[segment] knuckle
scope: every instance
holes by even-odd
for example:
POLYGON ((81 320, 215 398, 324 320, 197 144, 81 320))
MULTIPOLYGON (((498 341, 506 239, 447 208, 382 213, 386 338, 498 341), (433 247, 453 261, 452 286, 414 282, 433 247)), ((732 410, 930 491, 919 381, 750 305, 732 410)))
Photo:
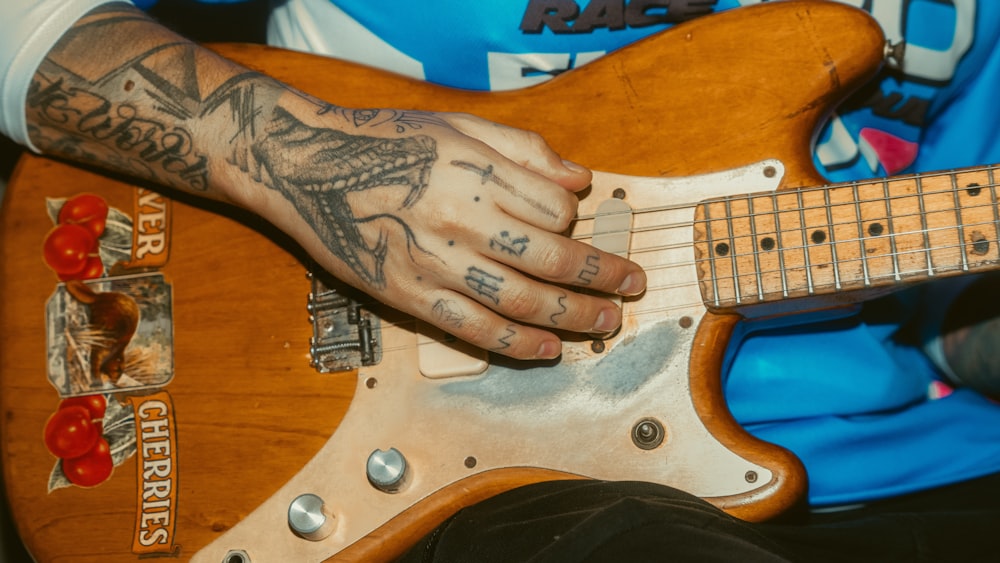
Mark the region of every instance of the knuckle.
POLYGON ((548 247, 540 254, 538 259, 539 275, 548 280, 565 280, 571 277, 574 272, 575 264, 572 251, 566 248, 564 244, 556 244, 548 247))
POLYGON ((522 130, 526 142, 535 150, 549 150, 548 144, 544 137, 539 132, 522 130))
POLYGON ((463 230, 468 228, 469 223, 468 218, 468 211, 463 209, 456 198, 447 198, 444 201, 437 203, 434 209, 434 219, 431 224, 436 225, 439 232, 449 233, 463 230))
POLYGON ((476 315, 466 319, 462 326, 461 331, 457 336, 477 346, 484 346, 490 341, 495 329, 492 323, 480 315, 476 315))
POLYGON ((540 292, 525 290, 510 292, 505 307, 506 314, 511 317, 519 319, 531 319, 538 315, 541 309, 540 292))
POLYGON ((554 230, 558 232, 562 232, 567 230, 575 219, 578 205, 578 201, 575 195, 565 190, 560 189, 557 198, 553 198, 552 203, 556 213, 556 216, 553 221, 554 230))

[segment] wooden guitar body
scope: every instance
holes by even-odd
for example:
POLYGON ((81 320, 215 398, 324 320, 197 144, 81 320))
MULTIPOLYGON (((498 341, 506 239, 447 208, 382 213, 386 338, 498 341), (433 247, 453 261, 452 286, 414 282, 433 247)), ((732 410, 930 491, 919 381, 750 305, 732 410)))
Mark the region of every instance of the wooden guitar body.
MULTIPOLYGON (((333 60, 254 45, 217 45, 216 51, 324 99, 347 107, 392 107, 466 112, 538 132, 564 157, 600 171, 582 203, 572 235, 591 241, 602 203, 623 201, 631 211, 631 257, 645 249, 651 291, 624 304, 625 325, 607 341, 571 341, 558 365, 518 365, 476 355, 376 304, 366 304, 359 313, 376 323, 377 362, 356 369, 323 373, 310 365, 310 340, 338 323, 306 308, 330 296, 311 282, 297 248, 255 217, 173 201, 130 184, 47 159, 28 155, 19 163, 1 209, 0 395, 4 478, 19 531, 35 559, 114 562, 162 555, 215 563, 389 559, 459 508, 523 484, 556 478, 632 479, 659 482, 690 491, 744 519, 767 520, 801 500, 807 487, 803 467, 791 453, 748 436, 726 410, 720 377, 723 352, 740 310, 706 303, 690 226, 702 198, 822 185, 809 150, 818 125, 837 103, 872 77, 882 62, 885 40, 866 13, 833 2, 771 2, 695 20, 527 90, 485 94, 449 90, 333 60), (165 372, 129 387, 107 375, 61 380, 87 348, 63 316, 85 309, 43 262, 43 241, 53 226, 53 208, 85 191, 103 196, 109 207, 132 219, 132 256, 91 289, 130 294, 139 306, 156 362, 165 372), (111 476, 92 488, 68 484, 59 477, 59 460, 46 448, 45 427, 63 398, 84 394, 100 391, 120 418, 104 420, 132 426, 133 441, 112 435, 119 456, 111 476), (289 509, 303 493, 322 498, 327 522, 314 532, 290 529, 289 509), (392 466, 398 453, 407 463, 400 483, 374 483, 367 462, 392 466), (149 255, 136 261, 135 246, 143 244, 149 255)), ((360 297, 317 275, 344 296, 360 297)))

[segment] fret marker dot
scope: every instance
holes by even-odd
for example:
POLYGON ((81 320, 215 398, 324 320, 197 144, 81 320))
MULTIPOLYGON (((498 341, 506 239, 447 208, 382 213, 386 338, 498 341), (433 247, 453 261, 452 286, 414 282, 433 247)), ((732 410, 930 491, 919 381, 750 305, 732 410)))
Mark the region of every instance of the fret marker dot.
POLYGON ((981 193, 981 186, 977 183, 971 183, 966 186, 966 190, 969 196, 975 197, 981 193))
POLYGON ((719 242, 715 247, 715 252, 721 256, 725 256, 729 253, 730 249, 728 244, 724 242, 719 242))
POLYGON ((980 256, 988 254, 990 243, 986 236, 977 231, 972 234, 972 253, 980 256))
POLYGON ((769 251, 774 249, 776 245, 775 240, 770 237, 764 237, 760 243, 760 248, 765 251, 769 251))
POLYGON ((877 236, 881 235, 884 231, 884 227, 879 223, 871 223, 868 228, 868 234, 871 236, 877 236))
POLYGON ((815 244, 819 244, 823 243, 826 239, 826 233, 821 230, 814 230, 811 235, 811 241, 815 244))

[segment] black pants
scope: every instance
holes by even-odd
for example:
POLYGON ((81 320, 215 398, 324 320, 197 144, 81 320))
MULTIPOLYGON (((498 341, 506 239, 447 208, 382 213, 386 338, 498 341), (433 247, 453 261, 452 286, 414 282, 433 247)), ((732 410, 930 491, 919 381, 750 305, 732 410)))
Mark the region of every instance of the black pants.
POLYGON ((515 562, 780 562, 1000 562, 1000 474, 905 497, 872 503, 860 509, 822 514, 805 514, 781 523, 753 524, 734 519, 700 499, 667 487, 635 482, 560 481, 537 484, 510 491, 459 512, 413 548, 401 561, 462 563, 515 562))

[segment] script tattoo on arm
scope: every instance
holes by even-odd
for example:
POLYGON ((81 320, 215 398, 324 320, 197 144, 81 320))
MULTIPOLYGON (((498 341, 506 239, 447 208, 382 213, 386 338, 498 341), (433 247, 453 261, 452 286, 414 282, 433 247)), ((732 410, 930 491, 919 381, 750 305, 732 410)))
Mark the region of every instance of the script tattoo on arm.
MULTIPOLYGON (((149 179, 170 186, 202 192, 208 189, 208 159, 194 145, 189 119, 199 116, 203 99, 198 88, 193 60, 184 57, 195 47, 188 42, 171 38, 152 46, 142 41, 134 42, 146 51, 101 53, 80 64, 77 54, 104 38, 113 26, 125 33, 135 33, 154 24, 140 11, 121 5, 110 4, 93 11, 65 33, 43 61, 33 78, 26 101, 30 136, 34 144, 50 153, 149 179), (179 63, 172 76, 160 76, 149 61, 158 54, 179 55, 179 63)), ((214 94, 220 98, 233 94, 235 85, 246 77, 238 76, 214 94)))

